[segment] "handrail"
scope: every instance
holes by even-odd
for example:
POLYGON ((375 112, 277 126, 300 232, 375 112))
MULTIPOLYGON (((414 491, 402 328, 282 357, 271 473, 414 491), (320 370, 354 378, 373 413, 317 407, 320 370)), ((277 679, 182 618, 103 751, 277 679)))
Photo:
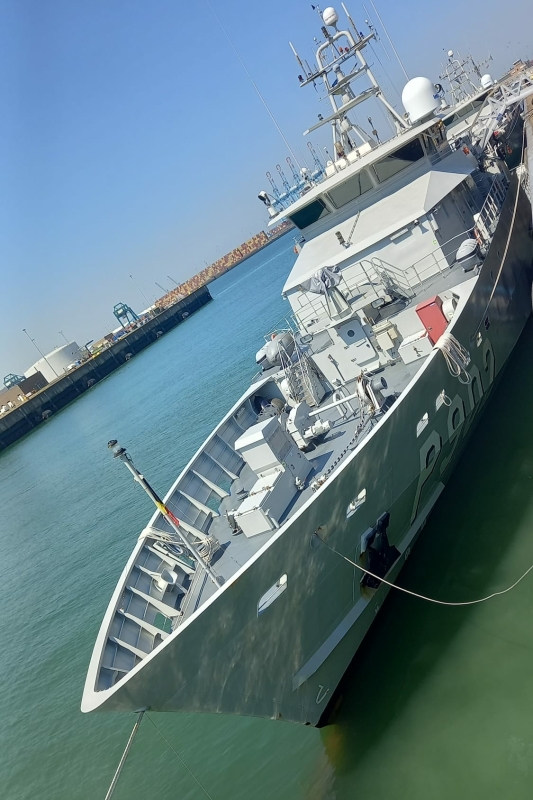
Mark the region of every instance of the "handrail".
MULTIPOLYGON (((510 183, 503 173, 493 174, 489 189, 483 188, 484 200, 479 211, 475 216, 476 221, 475 225, 458 233, 403 269, 376 256, 362 259, 349 265, 351 272, 349 276, 341 273, 344 287, 339 287, 349 303, 358 295, 365 294, 362 287, 378 283, 385 288, 389 282, 399 291, 411 297, 415 295, 415 287, 419 286, 429 277, 437 271, 442 274, 449 267, 456 245, 450 246, 458 239, 475 233, 483 248, 487 249, 492 239, 510 183)), ((303 327, 320 320, 330 318, 322 295, 309 296, 303 292, 296 296, 297 306, 293 309, 299 325, 303 327)), ((486 186, 488 175, 482 178, 486 186)), ((526 181, 528 176, 524 176, 521 180, 526 181)))

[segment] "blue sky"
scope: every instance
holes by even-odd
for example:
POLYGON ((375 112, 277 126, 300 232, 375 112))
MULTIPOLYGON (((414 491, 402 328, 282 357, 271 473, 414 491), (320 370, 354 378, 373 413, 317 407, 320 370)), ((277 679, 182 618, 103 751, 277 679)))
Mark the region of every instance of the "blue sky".
MULTIPOLYGON (((62 342, 59 330, 80 343, 100 337, 113 326, 112 305, 124 301, 139 311, 145 304, 130 275, 148 298, 161 294, 155 282, 171 288, 167 275, 182 281, 266 225, 266 216, 256 192, 269 187, 264 174, 289 155, 205 0, 189 3, 172 0, 0 0, 0 250, 3 306, 0 321, 0 378, 8 372, 22 372, 39 356, 21 330, 25 327, 46 352, 62 342)), ((415 0, 402 3, 382 0, 376 3, 410 75, 425 74, 436 80, 445 50, 471 51, 479 60, 492 52, 491 72, 499 76, 517 57, 532 55, 533 43, 524 23, 531 20, 530 0, 450 2, 437 5, 415 0)), ((314 35, 320 36, 319 20, 304 0, 271 0, 261 3, 238 0, 211 0, 292 146, 307 151, 302 133, 323 109, 312 88, 300 89, 296 79, 299 70, 288 46, 289 38, 311 62, 314 35)), ((375 52, 401 92, 400 70, 377 43, 375 52)), ((360 2, 347 4, 361 30, 367 15, 360 2)), ((386 90, 391 83, 371 51, 368 56, 386 90)), ((318 149, 330 141, 314 133, 313 140, 318 149)), ((390 96, 399 108, 398 95, 391 89, 390 96)), ((367 1, 373 23, 378 23, 367 1)), ((383 120, 375 119, 384 133, 383 120)))

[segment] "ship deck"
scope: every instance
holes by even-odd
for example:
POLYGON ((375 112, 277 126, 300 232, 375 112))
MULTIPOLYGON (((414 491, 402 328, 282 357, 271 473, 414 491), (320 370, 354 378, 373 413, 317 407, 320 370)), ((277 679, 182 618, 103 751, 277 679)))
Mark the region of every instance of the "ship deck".
MULTIPOLYGON (((361 420, 361 413, 357 401, 350 403, 355 412, 345 419, 337 407, 327 409, 333 400, 330 392, 317 407, 321 420, 330 421, 330 431, 306 454, 313 467, 306 481, 304 489, 297 493, 279 522, 279 528, 304 505, 313 493, 312 483, 315 479, 326 474, 330 477, 346 456, 360 444, 380 418, 366 416, 362 430, 358 431, 361 420)), ((238 477, 231 485, 230 493, 221 503, 218 516, 212 519, 208 534, 215 536, 221 546, 212 559, 213 570, 226 581, 249 561, 278 530, 276 529, 248 538, 242 533, 234 535, 225 514, 237 508, 257 480, 257 475, 245 464, 238 477)), ((471 292, 476 278, 455 265, 449 269, 427 279, 416 294, 405 306, 401 313, 414 308, 417 304, 433 295, 454 291, 460 297, 458 313, 471 292)), ((375 372, 386 379, 387 387, 384 396, 399 396, 425 363, 426 357, 407 365, 399 359, 375 372)), ((216 592, 216 587, 203 571, 197 571, 182 607, 182 615, 176 623, 180 624, 192 614, 216 592)))
MULTIPOLYGON (((426 361, 427 355, 407 364, 397 356, 370 373, 385 379, 383 410, 371 414, 356 400, 350 400, 356 385, 355 379, 342 387, 343 405, 334 404, 331 390, 313 410, 322 422, 329 422, 329 431, 313 441, 305 455, 311 467, 299 490, 293 485, 285 506, 269 530, 246 536, 233 522, 246 498, 255 494, 258 477, 236 448, 236 440, 258 422, 279 412, 270 401, 281 394, 271 370, 254 383, 217 427, 183 471, 165 498, 165 503, 180 520, 180 529, 201 543, 196 545, 211 555, 210 566, 217 579, 225 582, 248 563, 281 530, 312 496, 316 489, 335 476, 337 470, 355 449, 360 446, 381 417, 413 380, 426 361), (257 410, 256 400, 266 401, 261 411, 257 410)), ((96 685, 97 690, 110 688, 183 624, 216 593, 218 586, 201 566, 196 565, 176 539, 176 535, 165 516, 158 511, 143 532, 108 610, 108 616, 100 631, 102 654, 96 685)), ((464 273, 460 265, 452 265, 421 283, 411 300, 391 307, 390 319, 400 329, 401 325, 422 327, 415 311, 416 304, 437 294, 443 297, 452 291, 459 298, 455 314, 459 314, 477 279, 475 272, 464 273)), ((314 343, 318 353, 328 347, 317 334, 314 343)), ((263 596, 258 603, 269 602, 263 596)))

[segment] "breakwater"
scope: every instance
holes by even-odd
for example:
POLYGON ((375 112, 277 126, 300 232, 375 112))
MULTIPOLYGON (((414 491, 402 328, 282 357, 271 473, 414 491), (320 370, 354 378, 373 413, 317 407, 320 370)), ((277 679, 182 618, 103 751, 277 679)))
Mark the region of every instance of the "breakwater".
POLYGON ((195 275, 190 278, 158 300, 159 305, 164 306, 174 303, 181 297, 211 282, 258 252, 294 228, 291 222, 285 220, 269 232, 261 231, 195 275))
POLYGON ((118 341, 37 392, 22 404, 0 418, 0 451, 12 444, 120 367, 138 353, 153 343, 185 320, 190 315, 208 303, 212 298, 207 286, 203 286, 182 300, 167 308, 140 327, 135 329, 118 341))

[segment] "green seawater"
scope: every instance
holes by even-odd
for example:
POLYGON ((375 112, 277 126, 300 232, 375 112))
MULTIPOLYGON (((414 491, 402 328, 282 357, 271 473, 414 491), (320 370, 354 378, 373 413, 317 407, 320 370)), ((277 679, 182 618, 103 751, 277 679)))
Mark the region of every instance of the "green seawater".
MULTIPOLYGON (((107 451, 106 442, 113 437, 127 445, 139 467, 162 493, 254 373, 254 357, 264 333, 287 312, 279 293, 293 262, 292 239, 286 236, 211 285, 214 302, 0 456, 0 797, 9 800, 103 800, 134 721, 133 715, 105 714, 82 715, 79 708, 85 675, 96 634, 113 589, 137 536, 152 512, 148 499, 107 451)), ((341 704, 334 724, 320 731, 281 722, 207 715, 150 715, 214 800, 341 800, 369 798, 376 800, 522 800, 533 795, 533 574, 508 594, 478 606, 445 609, 392 591, 343 683, 341 704)), ((533 325, 529 325, 459 464, 398 581, 414 591, 448 600, 472 599, 511 584, 533 561, 533 368, 533 325)), ((114 800, 197 800, 207 797, 152 724, 145 718, 115 793, 114 800)))

